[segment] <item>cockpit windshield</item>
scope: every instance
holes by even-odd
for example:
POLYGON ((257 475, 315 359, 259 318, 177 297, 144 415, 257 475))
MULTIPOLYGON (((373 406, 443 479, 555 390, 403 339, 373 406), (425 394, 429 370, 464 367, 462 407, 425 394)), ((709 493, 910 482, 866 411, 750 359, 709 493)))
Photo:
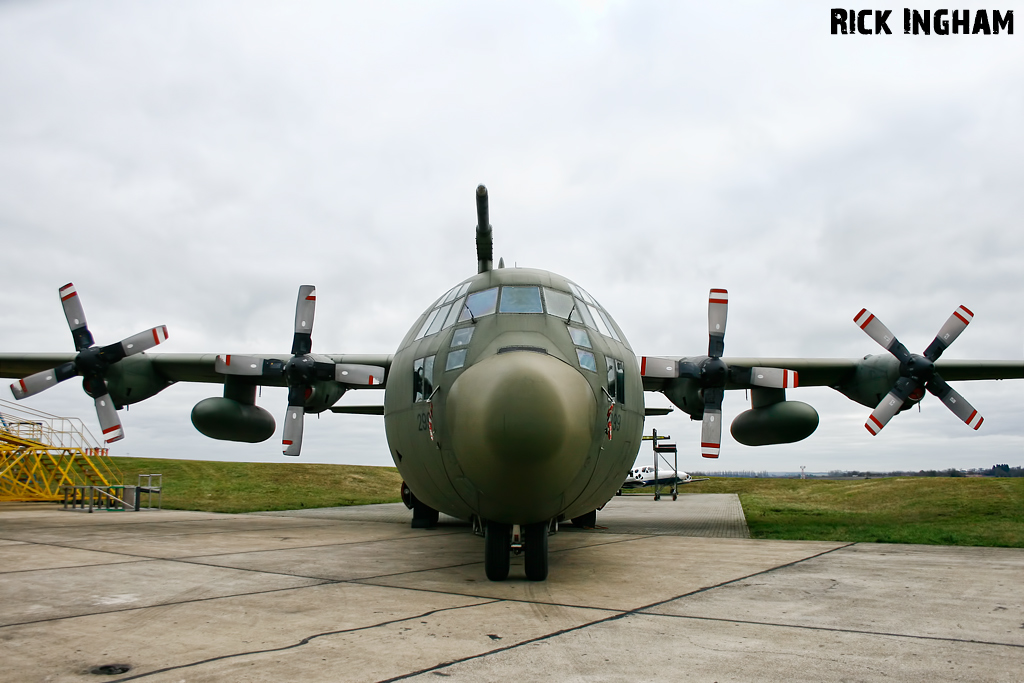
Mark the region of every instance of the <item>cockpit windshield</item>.
POLYGON ((470 285, 468 281, 449 291, 435 303, 418 332, 416 339, 434 335, 458 323, 477 320, 482 317, 494 314, 547 314, 598 332, 617 341, 621 340, 610 318, 597 301, 583 289, 570 282, 566 283, 571 293, 548 287, 525 285, 508 285, 467 293, 470 285))
POLYGON ((502 289, 499 313, 544 313, 541 301, 540 288, 533 286, 506 286, 502 289))

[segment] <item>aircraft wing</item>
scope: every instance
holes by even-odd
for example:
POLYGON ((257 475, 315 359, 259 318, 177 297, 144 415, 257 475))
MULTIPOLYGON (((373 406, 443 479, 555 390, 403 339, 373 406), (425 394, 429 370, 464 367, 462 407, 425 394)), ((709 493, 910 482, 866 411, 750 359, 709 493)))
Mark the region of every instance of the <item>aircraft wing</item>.
MULTIPOLYGON (((871 365, 892 365, 895 370, 899 363, 890 363, 887 356, 870 356, 866 358, 852 359, 828 358, 778 358, 730 357, 722 359, 731 367, 761 367, 787 369, 798 373, 798 386, 822 386, 837 387, 854 381, 859 368, 866 367, 868 358, 878 359, 871 365)), ((1024 360, 1010 361, 1006 360, 984 361, 941 359, 935 363, 936 370, 947 380, 956 381, 1024 378, 1024 360)), ((644 391, 663 391, 674 378, 644 375, 643 381, 644 391)), ((730 383, 726 388, 744 388, 743 384, 737 385, 730 383)))
MULTIPOLYGON (((784 368, 796 371, 799 377, 799 386, 837 386, 853 379, 854 375, 867 359, 812 359, 790 358, 730 358, 725 359, 731 366, 784 368)), ((1003 360, 993 361, 981 361, 941 359, 935 362, 935 369, 946 379, 951 381, 1006 379, 1024 378, 1024 360, 1010 361, 1003 360)))
MULTIPOLYGON (((156 354, 151 357, 154 368, 163 376, 172 381, 223 383, 225 375, 216 370, 217 354, 156 354)), ((329 359, 336 364, 356 364, 381 367, 385 369, 385 374, 389 371, 393 356, 381 354, 318 354, 329 359)), ((287 386, 284 376, 265 376, 256 378, 257 383, 266 386, 287 386)), ((262 355, 245 356, 250 359, 279 361, 283 364, 289 360, 291 354, 280 354, 262 355)), ((384 389, 385 382, 372 385, 348 385, 347 389, 361 389, 365 388, 384 389)))
MULTIPOLYGON (((217 354, 162 353, 158 354, 141 353, 123 360, 127 369, 134 372, 143 368, 150 370, 167 383, 188 382, 223 384, 226 376, 216 370, 217 354)), ((0 355, 0 377, 18 379, 49 370, 75 360, 77 353, 7 353, 0 355)), ((336 364, 357 364, 385 368, 385 380, 393 358, 391 354, 322 354, 336 364)), ((284 377, 280 376, 253 377, 253 383, 269 386, 286 386, 284 377)), ((275 354, 250 356, 262 360, 279 360, 283 363, 288 361, 290 354, 275 354)), ((384 382, 370 386, 353 385, 346 388, 370 388, 381 389, 385 386, 384 382)))
POLYGON ((76 353, 8 353, 0 355, 0 377, 16 379, 47 370, 75 360, 76 353))

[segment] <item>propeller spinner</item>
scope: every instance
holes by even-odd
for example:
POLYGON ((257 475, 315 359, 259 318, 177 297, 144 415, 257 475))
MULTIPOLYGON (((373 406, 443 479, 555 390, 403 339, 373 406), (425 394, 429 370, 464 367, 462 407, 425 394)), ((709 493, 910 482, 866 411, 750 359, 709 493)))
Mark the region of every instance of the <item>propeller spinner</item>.
POLYGON ((105 347, 97 347, 88 328, 83 306, 73 282, 58 289, 62 304, 78 355, 74 360, 52 369, 28 376, 11 385, 12 392, 15 398, 20 400, 39 393, 59 383, 76 376, 83 376, 83 389, 93 399, 104 440, 111 443, 124 438, 124 433, 113 402, 109 395, 105 379, 106 373, 110 366, 129 356, 143 352, 165 341, 169 337, 166 326, 155 327, 105 347))
POLYGON ((312 394, 314 382, 331 380, 354 386, 378 385, 382 383, 385 371, 382 367, 358 364, 336 363, 329 358, 312 354, 312 330, 315 313, 316 297, 315 287, 311 285, 301 285, 298 291, 292 349, 292 357, 286 362, 279 359, 237 355, 222 355, 217 357, 215 368, 220 374, 277 377, 284 377, 288 388, 288 402, 284 424, 282 441, 284 455, 300 456, 306 402, 312 394))
POLYGON ((871 414, 864 425, 872 435, 877 435, 881 430, 902 407, 908 398, 920 399, 923 395, 922 387, 936 396, 959 418, 976 431, 984 420, 973 407, 957 392, 945 382, 935 369, 934 363, 948 347, 964 330, 972 320, 974 314, 962 304, 952 314, 922 355, 910 353, 885 325, 866 309, 862 309, 854 318, 854 322, 869 336, 900 360, 900 377, 889 392, 871 414))

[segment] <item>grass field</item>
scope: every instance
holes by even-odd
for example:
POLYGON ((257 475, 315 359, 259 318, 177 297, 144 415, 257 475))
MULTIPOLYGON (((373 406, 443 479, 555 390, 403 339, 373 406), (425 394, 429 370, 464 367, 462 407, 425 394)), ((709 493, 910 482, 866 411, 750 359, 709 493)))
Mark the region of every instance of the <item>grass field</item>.
POLYGON ((163 475, 162 503, 164 508, 233 513, 396 502, 400 501, 401 478, 395 468, 293 463, 247 463, 112 457, 114 462, 124 474, 124 484, 136 484, 138 474, 159 473, 163 475))
POLYGON ((859 480, 806 480, 753 478, 747 479, 719 478, 688 485, 682 489, 688 492, 739 493, 752 538, 988 546, 1024 547, 1024 478, 966 478, 908 477, 859 480))
MULTIPOLYGON (((718 478, 681 487, 683 493, 738 493, 753 538, 817 540, 1024 547, 1024 478, 962 478, 918 477, 859 480, 804 480, 760 478, 718 478)), ((398 502, 401 478, 395 468, 334 465, 241 463, 151 459, 116 457, 112 459, 125 474, 125 483, 135 483, 137 474, 158 472, 164 474, 163 507, 170 508, 232 513, 391 502, 398 502)))

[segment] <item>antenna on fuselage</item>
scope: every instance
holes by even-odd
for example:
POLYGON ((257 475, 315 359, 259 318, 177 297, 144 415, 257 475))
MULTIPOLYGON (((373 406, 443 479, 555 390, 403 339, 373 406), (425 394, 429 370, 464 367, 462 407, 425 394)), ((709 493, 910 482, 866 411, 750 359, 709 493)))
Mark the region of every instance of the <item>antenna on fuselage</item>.
POLYGON ((476 231, 476 243, 478 262, 478 274, 492 270, 493 254, 492 230, 489 223, 488 208, 488 196, 486 187, 482 184, 477 187, 476 197, 478 220, 476 231))

